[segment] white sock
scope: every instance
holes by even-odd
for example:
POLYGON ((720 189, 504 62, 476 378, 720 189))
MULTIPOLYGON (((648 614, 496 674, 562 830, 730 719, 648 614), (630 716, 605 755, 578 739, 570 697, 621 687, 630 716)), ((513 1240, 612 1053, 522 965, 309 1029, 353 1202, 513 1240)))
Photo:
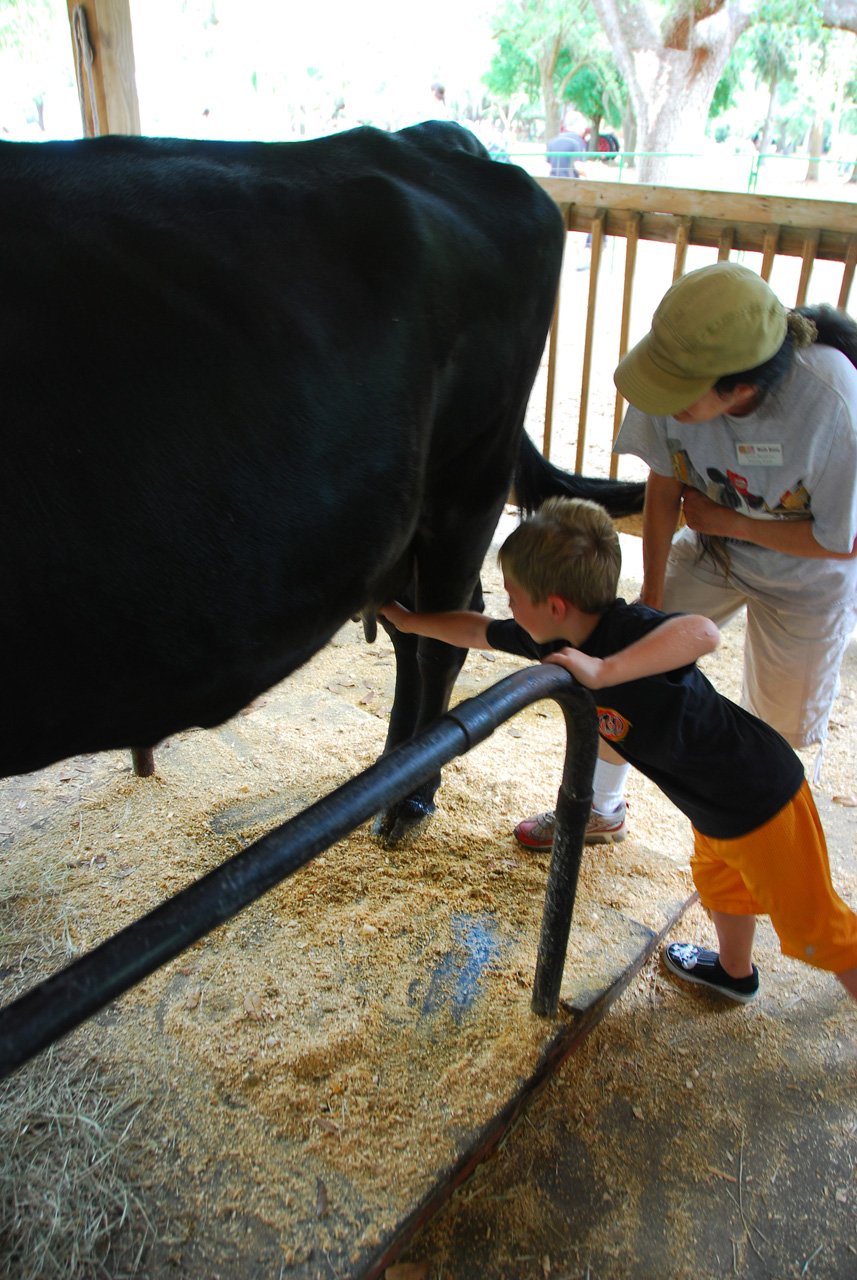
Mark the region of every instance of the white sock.
POLYGON ((593 810, 604 816, 614 813, 620 806, 623 800, 625 782, 630 766, 626 763, 615 765, 599 758, 596 763, 593 784, 593 810))

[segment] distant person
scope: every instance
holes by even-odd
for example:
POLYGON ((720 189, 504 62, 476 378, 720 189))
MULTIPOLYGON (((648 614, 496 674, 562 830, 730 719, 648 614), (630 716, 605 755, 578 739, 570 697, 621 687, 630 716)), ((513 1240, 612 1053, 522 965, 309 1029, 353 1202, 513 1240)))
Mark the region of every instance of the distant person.
POLYGON ((708 618, 696 615, 666 615, 639 602, 629 605, 615 597, 622 558, 617 534, 604 508, 582 499, 549 499, 505 540, 499 554, 513 619, 495 620, 475 612, 413 613, 395 603, 379 611, 397 628, 466 648, 496 649, 562 666, 595 694, 601 735, 662 790, 691 821, 694 835, 693 878, 718 935, 718 953, 691 943, 672 942, 663 951, 664 964, 674 975, 737 1002, 746 1003, 758 993, 760 975, 751 958, 756 914, 769 914, 784 954, 835 974, 850 994, 857 999, 857 916, 833 890, 824 835, 800 759, 777 731, 719 694, 695 665, 698 658, 716 648, 720 633, 708 618))
MULTIPOLYGON (((564 123, 559 135, 547 143, 546 153, 550 166, 550 177, 578 179, 582 176, 574 161, 574 153, 587 151, 587 146, 582 135, 564 123)), ((587 235, 583 249, 579 251, 577 270, 586 270, 589 266, 591 242, 591 233, 587 235)))
POLYGON ((431 83, 430 90, 430 100, 429 113, 426 118, 444 120, 451 120, 452 116, 446 102, 445 87, 442 82, 436 80, 431 83))
POLYGON ((580 173, 575 164, 573 154, 586 151, 586 143, 580 134, 563 127, 559 135, 549 141, 547 145, 546 152, 550 167, 550 176, 561 178, 580 178, 580 173))

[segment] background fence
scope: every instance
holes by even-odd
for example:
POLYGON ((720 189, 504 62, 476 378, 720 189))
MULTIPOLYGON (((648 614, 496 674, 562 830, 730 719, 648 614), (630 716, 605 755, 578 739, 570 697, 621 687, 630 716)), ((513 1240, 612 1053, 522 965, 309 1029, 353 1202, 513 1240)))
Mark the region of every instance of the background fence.
MULTIPOLYGON (((648 329, 655 306, 671 283, 686 271, 713 261, 740 260, 763 276, 788 306, 823 300, 848 309, 857 258, 857 220, 849 202, 546 177, 537 179, 560 207, 569 233, 592 237, 585 296, 569 270, 564 270, 549 341, 544 396, 543 452, 552 457, 558 379, 572 363, 578 379, 576 437, 573 457, 555 459, 576 471, 592 473, 591 455, 585 456, 593 393, 603 399, 608 393, 612 407, 611 448, 620 427, 626 403, 612 387, 612 371, 623 355, 648 329), (571 307, 565 306, 564 294, 572 292, 571 307), (643 258, 642 249, 659 248, 643 258)), ((618 458, 605 458, 600 469, 617 475, 618 458)))

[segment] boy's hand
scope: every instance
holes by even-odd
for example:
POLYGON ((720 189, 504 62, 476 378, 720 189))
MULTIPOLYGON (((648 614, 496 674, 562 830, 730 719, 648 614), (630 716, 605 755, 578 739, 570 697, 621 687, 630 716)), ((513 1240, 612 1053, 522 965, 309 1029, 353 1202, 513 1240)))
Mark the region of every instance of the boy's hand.
POLYGON ((397 602, 392 602, 382 606, 378 609, 378 613, 389 621, 398 629, 403 631, 407 629, 406 621, 412 612, 397 602))
POLYGON ((396 601, 379 607, 378 613, 404 633, 413 634, 461 648, 479 648, 490 649, 486 636, 488 625, 492 620, 489 616, 466 610, 442 612, 422 612, 409 610, 396 601))
POLYGON ((603 682, 602 677, 603 660, 583 653, 576 649, 568 647, 548 655, 542 661, 546 663, 553 663, 561 666, 568 670, 581 684, 590 689, 596 689, 601 687, 603 682))

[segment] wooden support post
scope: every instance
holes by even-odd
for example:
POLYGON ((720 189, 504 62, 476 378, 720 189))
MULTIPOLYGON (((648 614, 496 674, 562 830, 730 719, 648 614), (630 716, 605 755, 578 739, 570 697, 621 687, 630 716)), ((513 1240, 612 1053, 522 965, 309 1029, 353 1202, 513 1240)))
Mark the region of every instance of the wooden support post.
POLYGON ((579 420, 575 467, 575 472, 582 475, 585 443, 594 333, 594 325, 600 262, 603 244, 606 211, 600 210, 592 220, 590 230, 591 240, 589 292, 584 347, 579 412, 579 420))
MULTIPOLYGON (((620 326, 620 338, 618 360, 622 359, 628 349, 633 284, 639 238, 640 214, 636 212, 630 214, 626 226, 626 259, 624 277, 622 312, 620 326)), ((614 445, 621 426, 624 409, 624 400, 617 389, 615 401, 613 433, 612 440, 614 445)), ((611 478, 616 478, 618 470, 618 457, 611 453, 609 474, 611 478)))
POLYGON ((129 0, 67 0, 84 135, 89 137, 107 134, 140 134, 140 128, 129 0))

